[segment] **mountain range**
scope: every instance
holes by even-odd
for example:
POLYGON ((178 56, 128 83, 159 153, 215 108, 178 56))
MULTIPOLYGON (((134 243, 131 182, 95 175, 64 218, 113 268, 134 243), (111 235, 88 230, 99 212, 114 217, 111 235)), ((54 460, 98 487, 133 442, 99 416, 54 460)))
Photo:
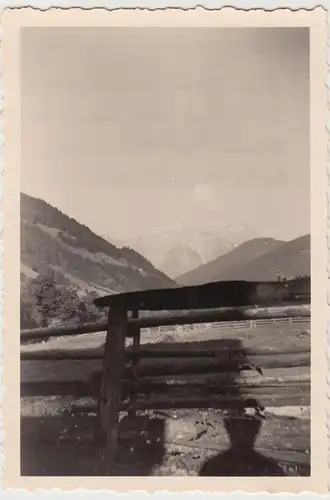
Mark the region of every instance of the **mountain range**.
MULTIPOLYGON (((58 322, 79 321, 83 322, 94 321, 99 313, 93 305, 93 299, 102 295, 138 290, 197 284, 222 280, 276 280, 279 275, 287 277, 310 275, 310 234, 288 242, 267 238, 254 238, 245 241, 249 234, 254 234, 252 229, 227 227, 223 232, 174 229, 170 228, 151 232, 154 236, 154 246, 150 245, 152 239, 149 234, 149 249, 163 249, 157 255, 162 261, 162 265, 175 279, 170 278, 140 253, 123 241, 115 240, 111 243, 88 228, 44 201, 21 193, 21 323, 24 328, 49 325, 58 322), (181 272, 188 267, 192 270, 181 272), (211 258, 215 253, 217 258, 211 258)), ((144 241, 140 238, 140 249, 144 241)))
POLYGON ((133 249, 127 247, 119 248, 94 233, 87 227, 79 223, 45 202, 22 193, 21 198, 21 278, 35 278, 39 275, 45 276, 52 279, 60 284, 72 286, 77 289, 88 292, 93 291, 100 295, 151 288, 173 286, 174 282, 163 273, 158 270, 144 257, 133 249))
MULTIPOLYGON (((116 242, 120 245, 128 245, 144 255, 159 269, 174 280, 179 275, 192 270, 198 266, 204 264, 213 259, 223 255, 245 241, 259 236, 257 232, 249 226, 235 225, 220 226, 216 229, 208 229, 196 227, 188 227, 179 225, 171 227, 153 227, 141 235, 125 238, 116 242)), ((111 243, 115 241, 111 236, 104 236, 111 243)))
POLYGON ((227 253, 187 273, 182 274, 176 278, 178 284, 185 285, 200 284, 213 281, 240 280, 255 281, 261 281, 276 280, 279 276, 289 278, 306 275, 310 276, 310 258, 311 246, 310 235, 305 235, 288 242, 278 240, 271 238, 256 238, 246 242, 233 249, 227 253))

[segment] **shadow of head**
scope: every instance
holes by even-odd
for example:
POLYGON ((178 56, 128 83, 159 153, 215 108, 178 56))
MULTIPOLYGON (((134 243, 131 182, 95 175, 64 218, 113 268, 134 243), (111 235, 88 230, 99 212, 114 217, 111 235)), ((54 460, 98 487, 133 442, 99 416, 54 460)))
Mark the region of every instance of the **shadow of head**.
POLYGON ((224 419, 225 428, 228 433, 230 440, 230 447, 226 452, 221 452, 207 461, 203 464, 199 475, 204 476, 272 476, 285 475, 282 469, 275 461, 264 456, 255 450, 255 442, 262 424, 262 420, 258 417, 229 417, 224 419))
POLYGON ((229 411, 224 418, 224 426, 228 434, 230 441, 231 450, 244 450, 248 451, 253 449, 264 419, 264 407, 255 398, 248 398, 235 410, 229 411))
POLYGON ((227 432, 229 436, 230 441, 230 445, 233 450, 252 450, 261 427, 262 423, 261 419, 254 417, 255 418, 241 417, 226 417, 224 420, 224 425, 227 432))

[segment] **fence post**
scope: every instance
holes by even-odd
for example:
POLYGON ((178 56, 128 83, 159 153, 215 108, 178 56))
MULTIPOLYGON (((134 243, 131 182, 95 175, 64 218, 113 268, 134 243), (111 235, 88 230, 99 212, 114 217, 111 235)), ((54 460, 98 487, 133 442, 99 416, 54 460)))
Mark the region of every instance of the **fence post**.
MULTIPOLYGON (((131 405, 134 406, 136 400, 136 395, 137 369, 139 364, 140 358, 139 356, 140 340, 141 331, 139 326, 131 325, 130 328, 130 332, 133 336, 132 357, 132 364, 131 362, 132 370, 132 381, 133 385, 129 400, 131 405)), ((132 318, 139 318, 139 310, 132 310, 132 318)), ((133 408, 128 411, 128 415, 133 418, 136 414, 136 410, 133 408)))
POLYGON ((127 330, 127 312, 123 305, 121 304, 109 310, 108 319, 108 327, 104 352, 101 391, 100 410, 101 430, 106 442, 107 459, 111 461, 116 457, 118 446, 119 415, 121 403, 121 389, 125 359, 125 341, 127 330))

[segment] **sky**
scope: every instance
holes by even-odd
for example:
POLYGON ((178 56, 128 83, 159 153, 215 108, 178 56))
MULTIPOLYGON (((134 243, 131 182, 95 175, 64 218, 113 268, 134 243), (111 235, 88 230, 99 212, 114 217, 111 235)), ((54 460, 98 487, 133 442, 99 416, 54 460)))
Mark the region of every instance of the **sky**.
POLYGON ((115 238, 123 238, 142 234, 155 227, 194 227, 198 229, 218 229, 225 225, 249 225, 261 235, 289 240, 310 231, 309 94, 309 29, 301 28, 23 28, 21 39, 21 122, 22 158, 21 191, 49 202, 97 233, 115 238))

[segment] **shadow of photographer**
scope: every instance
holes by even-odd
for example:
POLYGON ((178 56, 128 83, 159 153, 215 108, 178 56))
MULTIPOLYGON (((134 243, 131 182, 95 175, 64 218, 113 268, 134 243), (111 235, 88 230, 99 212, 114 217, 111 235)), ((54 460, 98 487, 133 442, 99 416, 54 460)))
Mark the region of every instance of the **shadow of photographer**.
POLYGON ((284 471, 276 461, 266 457, 259 452, 255 450, 255 443, 262 425, 263 417, 260 413, 260 404, 255 400, 248 400, 248 406, 256 411, 252 416, 244 414, 244 410, 239 410, 236 414, 233 412, 228 413, 224 418, 224 425, 230 440, 230 445, 229 449, 216 455, 205 462, 202 466, 199 473, 200 476, 240 476, 244 477, 271 476, 285 476, 284 471))

